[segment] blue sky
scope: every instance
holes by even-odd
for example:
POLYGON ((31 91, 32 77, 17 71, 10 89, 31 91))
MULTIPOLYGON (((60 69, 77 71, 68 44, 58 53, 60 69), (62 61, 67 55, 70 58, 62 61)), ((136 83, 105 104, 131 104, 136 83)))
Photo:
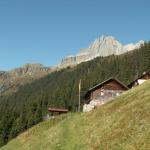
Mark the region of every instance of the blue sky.
POLYGON ((18 67, 26 63, 42 63, 43 65, 50 66, 57 64, 61 59, 64 56, 77 53, 80 48, 84 48, 88 47, 93 40, 99 36, 104 35, 111 35, 124 44, 141 40, 150 40, 150 0, 0 0, 0 70, 8 70, 13 68, 18 67))

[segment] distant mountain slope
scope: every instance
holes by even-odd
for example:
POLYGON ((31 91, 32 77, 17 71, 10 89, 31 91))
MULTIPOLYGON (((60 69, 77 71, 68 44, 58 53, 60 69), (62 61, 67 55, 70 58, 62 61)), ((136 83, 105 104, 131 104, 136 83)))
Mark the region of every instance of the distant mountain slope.
POLYGON ((57 66, 60 67, 65 67, 67 66, 79 64, 79 63, 87 61, 95 58, 101 56, 105 57, 111 55, 119 55, 132 50, 140 48, 141 45, 144 44, 144 40, 143 42, 142 40, 134 44, 132 43, 125 45, 122 44, 113 37, 111 36, 102 36, 98 38, 89 46, 89 48, 84 49, 80 49, 79 53, 75 56, 68 56, 62 59, 62 62, 57 66))
POLYGON ((133 149, 142 150, 149 150, 150 146, 149 144, 150 134, 150 81, 146 81, 144 84, 126 92, 114 100, 102 106, 98 107, 93 111, 89 113, 73 113, 58 117, 56 119, 44 122, 39 124, 18 136, 18 137, 9 142, 6 146, 2 147, 1 150, 59 150, 90 150, 94 149, 107 150, 135 150, 133 149))
POLYGON ((49 67, 44 67, 43 65, 39 64, 25 64, 24 66, 8 71, 1 71, 0 74, 0 94, 7 94, 11 93, 15 91, 17 91, 18 87, 25 84, 30 82, 36 79, 38 79, 44 76, 53 71, 53 69, 49 67))

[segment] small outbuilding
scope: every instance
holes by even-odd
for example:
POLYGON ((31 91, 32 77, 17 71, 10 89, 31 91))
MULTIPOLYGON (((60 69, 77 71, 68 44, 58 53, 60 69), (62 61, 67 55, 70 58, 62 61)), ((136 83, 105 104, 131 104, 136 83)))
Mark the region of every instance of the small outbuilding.
POLYGON ((106 80, 103 82, 93 87, 88 90, 85 96, 85 105, 83 106, 83 110, 84 112, 92 110, 96 106, 101 105, 121 94, 125 91, 128 90, 128 87, 120 81, 119 80, 114 78, 109 78, 111 79, 106 80))
POLYGON ((52 113, 53 114, 61 114, 69 112, 68 111, 68 109, 58 108, 48 108, 48 111, 52 113))
POLYGON ((55 118, 55 116, 66 113, 70 110, 62 108, 56 108, 52 107, 54 108, 51 107, 49 108, 48 109, 49 113, 46 114, 43 118, 43 120, 47 120, 55 118))
POLYGON ((143 74, 134 80, 129 84, 128 83, 128 88, 132 88, 141 84, 145 82, 145 81, 150 79, 150 73, 148 72, 144 72, 143 74))

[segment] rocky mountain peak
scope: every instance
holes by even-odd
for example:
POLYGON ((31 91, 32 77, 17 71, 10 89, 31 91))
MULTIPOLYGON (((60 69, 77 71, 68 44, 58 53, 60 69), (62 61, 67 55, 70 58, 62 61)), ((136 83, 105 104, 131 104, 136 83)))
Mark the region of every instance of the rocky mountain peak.
POLYGON ((94 41, 92 42, 88 48, 83 48, 79 50, 79 54, 78 52, 77 55, 69 57, 67 57, 63 58, 61 62, 58 66, 59 68, 73 65, 78 64, 82 62, 90 60, 95 58, 101 56, 105 57, 111 55, 119 55, 132 50, 139 48, 142 45, 140 44, 144 44, 144 41, 140 41, 137 43, 132 43, 125 45, 122 44, 118 41, 112 36, 106 36, 102 35, 104 36, 99 37, 94 41))
POLYGON ((118 54, 120 49, 122 49, 123 45, 114 38, 115 37, 109 36, 103 36, 98 38, 90 45, 89 49, 89 53, 90 51, 91 55, 94 54, 94 56, 106 56, 114 54, 118 54))
POLYGON ((103 44, 108 44, 106 45, 110 44, 108 45, 114 45, 121 44, 116 40, 115 39, 115 38, 111 36, 102 36, 100 37, 99 37, 91 44, 89 48, 92 48, 90 49, 94 48, 98 48, 103 44))

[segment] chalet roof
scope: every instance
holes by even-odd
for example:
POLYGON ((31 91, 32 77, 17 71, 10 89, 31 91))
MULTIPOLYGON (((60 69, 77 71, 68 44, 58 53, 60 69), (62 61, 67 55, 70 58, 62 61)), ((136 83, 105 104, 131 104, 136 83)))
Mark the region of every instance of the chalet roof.
POLYGON ((48 108, 48 111, 53 112, 54 112, 67 113, 68 111, 68 109, 56 108, 48 108))
POLYGON ((140 79, 147 75, 150 77, 150 73, 148 72, 144 72, 143 74, 135 79, 127 85, 129 87, 135 82, 139 79, 140 79))
POLYGON ((107 82, 115 81, 119 84, 124 88, 127 90, 129 89, 127 86, 117 79, 112 77, 102 82, 91 88, 87 91, 86 95, 89 93, 102 86, 105 84, 109 83, 107 82))

